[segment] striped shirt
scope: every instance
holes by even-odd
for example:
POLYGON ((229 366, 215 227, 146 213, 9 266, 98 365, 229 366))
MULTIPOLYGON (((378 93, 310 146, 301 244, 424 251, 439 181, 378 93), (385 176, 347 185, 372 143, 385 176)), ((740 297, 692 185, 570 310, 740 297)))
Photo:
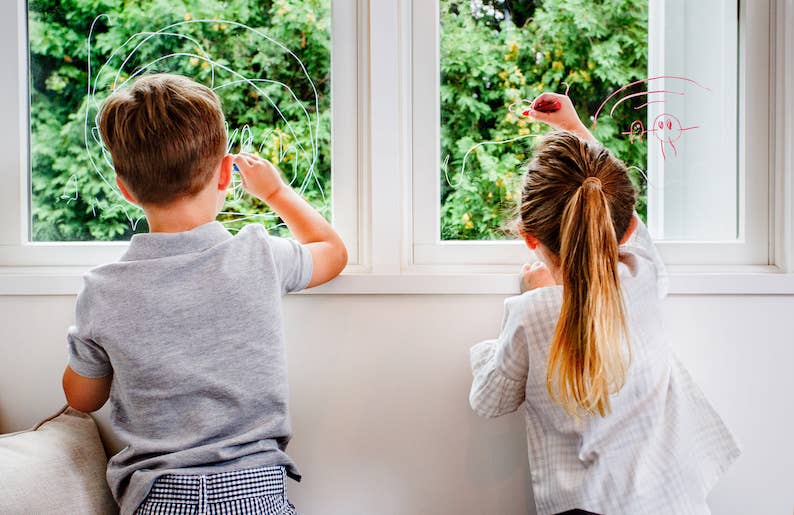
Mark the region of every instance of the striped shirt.
POLYGON ((719 477, 741 453, 733 437, 675 355, 667 341, 660 315, 660 302, 666 294, 666 277, 663 263, 645 227, 640 223, 632 238, 620 248, 619 276, 627 310, 631 349, 631 360, 624 387, 610 398, 612 412, 605 417, 595 416, 570 417, 547 393, 546 376, 549 348, 561 308, 562 286, 540 288, 506 300, 503 327, 498 339, 484 341, 471 348, 473 379, 470 395, 471 406, 480 416, 495 417, 524 408, 531 479, 538 515, 553 514, 576 508, 604 514, 694 514, 709 513, 705 498, 719 477))

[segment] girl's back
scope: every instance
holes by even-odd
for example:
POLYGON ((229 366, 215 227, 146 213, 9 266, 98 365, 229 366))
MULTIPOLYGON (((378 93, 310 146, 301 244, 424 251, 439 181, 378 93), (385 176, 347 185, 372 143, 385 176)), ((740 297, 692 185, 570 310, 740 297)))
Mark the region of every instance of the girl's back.
POLYGON ((732 436, 672 352, 661 321, 660 301, 666 294, 665 268, 644 226, 631 211, 633 197, 626 195, 620 168, 605 151, 561 132, 549 138, 539 161, 530 164, 522 198, 522 237, 554 270, 556 285, 541 287, 507 300, 500 338, 479 343, 471 352, 474 379, 470 396, 471 405, 479 415, 494 417, 525 407, 528 453, 538 515, 552 514, 578 509, 604 514, 709 513, 705 498, 721 474, 740 453, 732 436), (619 248, 615 233, 625 236, 619 248), (621 205, 620 194, 629 198, 621 205), (599 225, 608 229, 598 235, 599 225))

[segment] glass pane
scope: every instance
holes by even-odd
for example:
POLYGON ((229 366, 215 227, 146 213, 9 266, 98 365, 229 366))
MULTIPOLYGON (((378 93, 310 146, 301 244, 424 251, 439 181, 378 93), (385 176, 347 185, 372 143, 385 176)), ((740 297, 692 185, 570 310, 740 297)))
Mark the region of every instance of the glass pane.
POLYGON ((722 241, 735 240, 739 237, 739 213, 740 185, 738 179, 738 105, 738 25, 736 0, 703 0, 696 2, 669 0, 663 3, 665 25, 663 31, 664 45, 651 49, 652 63, 660 63, 663 69, 657 72, 651 69, 651 75, 664 77, 648 83, 647 90, 664 92, 647 97, 662 100, 648 106, 647 130, 654 130, 647 139, 649 154, 649 217, 654 238, 670 240, 722 241))
MULTIPOLYGON (((510 104, 532 99, 543 91, 569 92, 583 121, 591 120, 605 98, 624 85, 648 77, 648 3, 644 0, 617 0, 584 4, 577 0, 440 0, 441 140, 441 239, 446 240, 504 239, 513 236, 506 228, 515 209, 515 196, 519 190, 521 175, 520 165, 531 156, 533 139, 547 131, 546 126, 510 112, 510 104)), ((636 108, 646 101, 638 97, 626 102, 608 116, 599 116, 594 135, 628 164, 640 192, 638 211, 646 218, 646 193, 647 145, 634 143, 627 133, 637 116, 636 108)))
MULTIPOLYGON (((101 146, 95 121, 98 108, 111 91, 142 73, 167 72, 183 74, 214 89, 221 98, 227 121, 230 152, 254 151, 277 163, 295 188, 330 219, 331 140, 330 53, 331 0, 250 0, 230 2, 218 0, 147 0, 128 2, 97 0, 29 0, 28 5, 30 64, 31 239, 37 241, 127 240, 133 233, 147 231, 143 212, 124 201, 117 190, 109 153, 101 146)), ((279 234, 286 231, 278 218, 261 202, 244 193, 236 175, 226 206, 218 219, 234 232, 249 222, 262 222, 279 234)))

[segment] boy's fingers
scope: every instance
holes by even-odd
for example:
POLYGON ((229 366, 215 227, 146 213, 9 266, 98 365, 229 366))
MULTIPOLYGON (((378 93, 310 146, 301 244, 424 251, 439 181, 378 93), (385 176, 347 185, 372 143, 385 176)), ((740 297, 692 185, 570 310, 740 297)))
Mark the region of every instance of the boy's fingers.
POLYGON ((233 161, 239 166, 241 172, 245 171, 246 173, 249 169, 253 167, 254 162, 246 156, 242 154, 238 154, 233 161))
POLYGON ((248 153, 242 152, 238 154, 237 153, 237 157, 238 161, 244 164, 249 168, 253 166, 255 162, 252 155, 248 153))
POLYGON ((260 162, 269 162, 268 160, 261 156, 260 155, 248 152, 244 152, 243 155, 247 158, 253 163, 260 162))

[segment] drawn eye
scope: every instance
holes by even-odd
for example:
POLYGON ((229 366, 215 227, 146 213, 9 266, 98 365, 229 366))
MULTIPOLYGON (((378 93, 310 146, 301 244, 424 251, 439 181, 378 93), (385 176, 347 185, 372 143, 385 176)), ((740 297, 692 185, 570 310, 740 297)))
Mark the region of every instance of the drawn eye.
POLYGON ((658 124, 659 129, 663 129, 664 127, 664 123, 663 121, 659 121, 658 124))
POLYGON ((667 122, 667 128, 671 130, 672 128, 672 122, 673 121, 669 120, 667 122))

